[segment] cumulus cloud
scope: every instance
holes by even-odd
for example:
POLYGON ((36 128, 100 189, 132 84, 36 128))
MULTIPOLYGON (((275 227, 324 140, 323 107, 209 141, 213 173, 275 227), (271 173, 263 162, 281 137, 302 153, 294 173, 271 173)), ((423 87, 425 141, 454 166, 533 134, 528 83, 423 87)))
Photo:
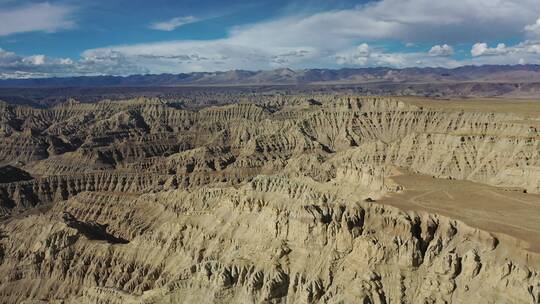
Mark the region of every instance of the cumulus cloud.
POLYGON ((422 67, 456 67, 462 65, 459 61, 449 59, 445 56, 426 56, 426 53, 418 52, 388 52, 382 49, 370 47, 367 43, 363 43, 355 49, 348 52, 342 52, 335 57, 336 61, 339 65, 352 66, 387 66, 400 68, 417 66, 422 67))
POLYGON ((116 53, 111 53, 101 57, 97 56, 85 56, 77 61, 67 58, 51 58, 41 54, 29 56, 20 56, 15 53, 4 50, 0 48, 0 78, 34 78, 41 77, 95 75, 122 75, 138 73, 146 73, 150 71, 129 61, 122 54, 116 53))
POLYGON ((199 21, 199 19, 193 16, 185 16, 183 17, 176 17, 166 21, 159 22, 153 23, 149 26, 151 29, 165 31, 172 31, 181 26, 199 21))
MULTIPOLYGON (((90 56, 115 51, 155 72, 184 72, 205 70, 210 71, 228 69, 267 69, 279 66, 302 67, 331 67, 337 64, 372 65, 379 63, 401 65, 410 60, 403 58, 416 57, 414 62, 441 64, 445 61, 434 57, 446 57, 454 54, 450 44, 436 45, 426 54, 391 53, 369 50, 369 46, 357 45, 358 40, 374 41, 388 39, 395 39, 409 43, 427 42, 444 36, 450 42, 461 42, 513 37, 523 32, 525 26, 534 23, 540 15, 540 6, 534 4, 538 0, 499 0, 496 5, 492 0, 458 0, 450 1, 412 0, 380 0, 350 9, 321 12, 309 15, 283 17, 278 19, 232 28, 224 39, 188 41, 184 40, 154 43, 114 46, 88 50, 84 54, 90 56)), ((493 51, 486 46, 486 50, 477 49, 483 56, 493 51)), ((446 62, 453 64, 447 57, 446 62)))
POLYGON ((22 58, 22 62, 25 63, 27 63, 33 65, 43 65, 45 62, 45 55, 32 55, 34 56, 30 56, 22 58))
POLYGON ((341 65, 359 65, 363 66, 369 64, 370 60, 377 56, 380 53, 374 53, 370 47, 367 43, 363 43, 357 46, 355 50, 351 52, 345 52, 336 56, 336 62, 341 65))
POLYGON ((496 47, 490 47, 485 43, 477 43, 472 46, 471 51, 472 59, 468 61, 474 64, 526 64, 524 63, 536 64, 540 64, 540 42, 532 41, 525 41, 512 46, 508 46, 503 43, 499 43, 496 47))
MULTIPOLYGON (((519 62, 535 63, 540 60, 534 53, 538 45, 528 41, 513 46, 499 45, 493 48, 481 42, 475 44, 471 50, 471 59, 452 60, 453 49, 450 45, 456 43, 473 43, 478 41, 495 41, 518 37, 535 32, 540 9, 537 0, 463 0, 443 1, 421 0, 379 0, 350 9, 325 11, 306 15, 297 15, 231 28, 225 38, 205 40, 182 40, 124 45, 115 45, 86 50, 82 53, 82 58, 70 64, 82 73, 98 73, 111 70, 104 65, 108 61, 117 69, 113 74, 134 73, 143 70, 159 73, 169 73, 239 69, 255 70, 282 67, 304 68, 309 67, 366 66, 382 65, 399 67, 412 66, 445 66, 450 67, 466 64, 499 63, 515 64, 519 62), (397 40, 412 46, 438 40, 444 36, 447 44, 435 45, 427 52, 389 52, 377 45, 377 41, 397 40), (369 41, 370 45, 357 43, 359 41, 369 41)), ((182 25, 194 21, 193 17, 180 17, 153 24, 153 28, 170 31, 182 25)))
POLYGON ((476 43, 472 46, 471 50, 471 54, 473 57, 491 55, 501 55, 506 54, 510 51, 506 46, 504 43, 499 43, 495 48, 491 48, 486 44, 488 43, 476 43))
POLYGON ((512 48, 511 50, 520 53, 526 53, 537 56, 540 55, 540 42, 536 41, 527 41, 520 43, 512 48))
POLYGON ((538 19, 537 19, 535 23, 531 24, 525 26, 524 29, 528 37, 533 38, 540 39, 540 18, 538 19))
POLYGON ((454 49, 450 46, 446 44, 442 45, 435 45, 429 50, 428 54, 431 56, 450 56, 454 54, 454 49))
POLYGON ((74 24, 70 17, 71 13, 73 12, 73 8, 69 6, 53 4, 46 2, 44 3, 37 3, 11 8, 0 8, 0 36, 4 36, 17 33, 37 31, 52 32, 64 29, 71 28, 74 24))
POLYGON ((337 54, 336 59, 337 63, 341 65, 366 65, 369 61, 372 54, 372 51, 370 47, 367 43, 362 43, 352 52, 348 52, 341 54, 337 54))
POLYGON ((540 42, 532 41, 525 41, 510 47, 503 43, 499 43, 495 48, 491 48, 485 43, 475 43, 471 49, 471 55, 475 57, 482 56, 486 56, 517 55, 536 55, 540 54, 540 42))

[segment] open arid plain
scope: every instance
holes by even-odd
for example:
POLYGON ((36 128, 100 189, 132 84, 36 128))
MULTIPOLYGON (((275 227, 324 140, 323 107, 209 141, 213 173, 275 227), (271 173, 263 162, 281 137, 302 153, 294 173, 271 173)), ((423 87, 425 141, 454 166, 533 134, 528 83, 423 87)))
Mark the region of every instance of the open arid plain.
POLYGON ((319 94, 258 94, 198 95, 192 100, 150 97, 82 103, 74 99, 43 108, 2 103, 0 109, 0 303, 540 303, 540 100, 503 98, 433 99, 421 97, 380 97, 326 92, 319 94))

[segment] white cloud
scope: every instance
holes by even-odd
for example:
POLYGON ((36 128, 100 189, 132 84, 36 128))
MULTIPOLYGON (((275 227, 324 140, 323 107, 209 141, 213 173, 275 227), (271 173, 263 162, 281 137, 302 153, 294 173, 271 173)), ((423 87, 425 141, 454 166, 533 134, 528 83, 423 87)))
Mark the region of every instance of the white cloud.
POLYGON ((540 18, 538 19, 537 19, 535 23, 531 24, 525 26, 524 29, 526 35, 529 39, 540 40, 540 18))
POLYGON ((340 54, 336 55, 336 62, 341 65, 364 65, 368 64, 371 54, 372 56, 372 51, 367 43, 362 43, 352 52, 347 52, 340 54))
POLYGON ((159 30, 164 31, 172 31, 181 26, 199 21, 199 19, 193 16, 186 16, 182 17, 176 17, 169 20, 160 22, 152 23, 150 26, 151 29, 159 30))
POLYGON ((535 0, 465 0, 443 1, 421 0, 382 0, 360 6, 354 9, 324 12, 306 16, 293 16, 246 27, 241 27, 232 32, 232 36, 243 41, 250 40, 275 45, 287 45, 291 43, 323 45, 329 41, 340 43, 358 39, 396 39, 413 43, 436 40, 444 36, 448 42, 457 41, 462 42, 483 39, 495 39, 513 36, 521 32, 525 25, 535 21, 540 15, 540 7, 535 0), (263 36, 266 41, 260 41, 263 36))
POLYGON ((405 66, 410 60, 410 56, 417 53, 389 53, 382 50, 370 47, 367 43, 362 43, 353 50, 348 52, 342 52, 335 57, 337 64, 351 66, 391 66, 398 67, 405 66))
POLYGON ((369 46, 367 43, 363 43, 357 47, 357 51, 356 55, 359 57, 367 57, 370 55, 371 51, 369 46))
POLYGON ((471 55, 474 57, 483 56, 487 56, 510 57, 514 57, 520 55, 538 57, 536 61, 540 60, 539 53, 540 55, 540 42, 532 41, 525 41, 520 43, 513 46, 507 46, 503 43, 499 43, 495 48, 491 48, 485 43, 475 43, 471 49, 471 55))
POLYGON ((514 49, 519 52, 525 53, 532 54, 537 56, 540 55, 540 42, 538 41, 525 41, 515 46, 514 49))
POLYGON ((0 36, 4 36, 17 33, 37 31, 52 32, 73 27, 74 23, 70 18, 73 8, 68 6, 53 4, 46 2, 44 3, 38 3, 12 8, 0 8, 0 36))
POLYGON ((422 67, 430 66, 431 67, 456 67, 463 64, 458 61, 449 59, 444 56, 426 56, 426 53, 416 52, 387 52, 381 49, 371 47, 364 42, 355 49, 348 52, 342 52, 335 57, 337 64, 348 66, 383 66, 396 67, 400 68, 417 66, 422 67))
MULTIPOLYGON (((155 72, 186 72, 204 70, 211 71, 233 69, 269 69, 281 66, 301 68, 306 67, 335 67, 337 63, 359 65, 390 64, 403 65, 411 56, 424 64, 430 63, 441 65, 446 61, 450 66, 455 63, 447 58, 434 58, 452 55, 453 50, 448 43, 507 38, 522 34, 525 26, 536 21, 540 15, 540 6, 536 4, 537 0, 485 0, 433 1, 429 0, 381 0, 350 9, 329 11, 299 16, 290 16, 231 29, 226 37, 221 39, 189 41, 182 40, 143 44, 123 45, 87 50, 85 56, 98 55, 113 51, 123 54, 126 58, 155 72), (444 36, 448 44, 434 46, 429 53, 410 55, 403 53, 393 54, 378 50, 372 54, 358 46, 357 40, 376 40, 395 39, 409 43, 416 43, 439 39, 444 36)), ((492 52, 487 46, 482 55, 492 52)))
POLYGON ((506 46, 504 43, 499 43, 495 48, 491 48, 485 43, 476 43, 472 46, 471 50, 471 54, 473 57, 491 55, 501 55, 506 54, 510 51, 506 46))
MULTIPOLYGON (((513 64, 525 62, 530 63, 540 63, 540 42, 528 40, 509 47, 503 43, 499 43, 495 48, 491 48, 485 43, 477 43, 472 46, 471 51, 471 55, 474 57, 496 57, 496 59, 490 59, 488 63, 502 63, 513 64)), ((486 62, 486 60, 482 60, 481 62, 486 62)))
POLYGON ((502 43, 498 43, 497 47, 491 48, 485 43, 475 43, 471 49, 471 54, 473 57, 469 62, 476 64, 525 64, 523 63, 532 64, 540 64, 540 42, 532 41, 525 41, 512 46, 508 46, 502 43))
POLYGON ((429 50, 428 54, 431 56, 450 56, 454 54, 454 49, 450 46, 446 44, 442 44, 444 45, 435 45, 429 50))
POLYGON ((524 29, 529 32, 535 32, 540 30, 540 17, 539 20, 538 18, 534 24, 526 25, 524 29))
MULTIPOLYGON (((20 78, 89 75, 120 75, 170 72, 172 73, 210 71, 238 69, 271 69, 286 66, 301 67, 306 58, 314 58, 315 62, 321 63, 318 67, 330 67, 349 66, 353 67, 384 66, 403 68, 408 67, 444 67, 453 68, 465 65, 500 64, 540 64, 540 44, 532 42, 525 42, 512 46, 505 46, 506 52, 489 56, 479 56, 458 60, 443 56, 430 56, 424 52, 389 52, 379 47, 373 47, 365 43, 333 55, 326 56, 313 49, 293 49, 261 53, 256 49, 234 48, 223 42, 216 42, 200 45, 193 41, 194 45, 182 49, 176 44, 141 45, 135 48, 129 46, 115 50, 105 49, 85 52, 80 60, 75 61, 68 58, 51 58, 43 55, 23 56, 0 49, 0 78, 20 78)), ((310 63, 304 67, 317 67, 310 63)))
POLYGON ((22 57, 22 62, 25 63, 27 63, 33 65, 43 65, 45 62, 45 56, 43 55, 32 55, 34 56, 30 56, 23 58, 22 57))
POLYGON ((123 55, 116 53, 107 54, 105 57, 84 57, 77 61, 74 61, 68 58, 51 58, 44 55, 21 56, 12 52, 6 51, 0 48, 0 78, 24 78, 41 77, 93 75, 123 75, 137 73, 148 73, 147 69, 134 64, 126 59, 123 55))
POLYGON ((111 52, 123 54, 127 59, 146 67, 157 73, 172 72, 209 71, 237 69, 269 69, 284 66, 296 66, 310 58, 318 58, 320 54, 316 48, 299 46, 295 47, 261 47, 257 45, 247 45, 233 42, 229 39, 220 39, 207 41, 177 41, 112 47, 88 50, 82 54, 86 57, 104 57, 111 52))
MULTIPOLYGON (((82 59, 61 64, 61 60, 55 64, 55 72, 73 67, 72 74, 80 73, 84 75, 94 73, 132 74, 141 71, 178 73, 182 72, 242 69, 254 70, 281 67, 305 68, 309 67, 366 66, 382 65, 399 67, 412 66, 439 66, 452 67, 465 64, 500 63, 517 64, 521 58, 526 63, 536 63, 540 61, 540 49, 538 44, 528 41, 512 46, 502 44, 491 48, 485 43, 476 43, 471 50, 472 58, 457 60, 448 57, 454 53, 451 45, 472 43, 478 41, 503 41, 536 32, 540 10, 537 0, 448 0, 444 1, 422 0, 381 0, 358 6, 353 9, 335 10, 305 15, 297 15, 231 28, 225 38, 206 40, 182 40, 124 45, 116 45, 86 50, 82 55, 82 59), (377 45, 377 41, 395 40, 413 46, 419 46, 431 41, 437 41, 444 36, 446 44, 433 46, 428 52, 389 52, 377 45), (371 45, 358 43, 358 41, 369 41, 371 45)), ((195 17, 176 17, 168 21, 155 23, 151 26, 156 29, 170 31, 184 24, 196 21, 195 17)), ((46 67, 50 59, 46 58, 41 66, 46 67)))

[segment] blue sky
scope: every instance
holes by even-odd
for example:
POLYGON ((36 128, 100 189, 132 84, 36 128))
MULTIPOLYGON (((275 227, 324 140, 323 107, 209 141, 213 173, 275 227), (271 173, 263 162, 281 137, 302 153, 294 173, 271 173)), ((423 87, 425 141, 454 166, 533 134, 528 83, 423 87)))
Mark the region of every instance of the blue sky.
POLYGON ((372 1, 328 0, 293 1, 273 0, 250 1, 244 0, 223 1, 187 0, 176 1, 108 0, 51 0, 47 1, 13 0, 0 0, 0 78, 18 78, 86 75, 125 75, 143 73, 173 73, 240 69, 259 70, 282 68, 328 68, 386 66, 396 67, 425 66, 457 67, 463 65, 540 63, 540 3, 536 0, 385 0, 372 1))

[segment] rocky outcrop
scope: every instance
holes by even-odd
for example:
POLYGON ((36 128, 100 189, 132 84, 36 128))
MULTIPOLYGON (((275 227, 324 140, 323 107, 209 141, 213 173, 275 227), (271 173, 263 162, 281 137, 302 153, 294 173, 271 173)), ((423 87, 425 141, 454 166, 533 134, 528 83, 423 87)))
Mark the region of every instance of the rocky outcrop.
POLYGON ((83 191, 111 192, 134 193, 140 193, 152 185, 160 183, 160 177, 155 175, 141 174, 142 175, 103 172, 101 173, 78 175, 59 175, 46 178, 41 178, 28 181, 0 184, 0 202, 2 207, 7 211, 13 209, 20 211, 40 205, 64 200, 83 191))
MULTIPOLYGON (((70 102, 47 110, 3 105, 0 109, 0 161, 24 175, 7 179, 0 186, 0 303, 467 303, 540 303, 540 256, 534 246, 522 246, 540 233, 527 225, 512 227, 527 234, 483 230, 473 222, 435 212, 421 203, 431 192, 410 194, 418 208, 409 210, 385 204, 386 197, 406 197, 411 192, 394 178, 403 172, 426 175, 438 181, 472 181, 484 184, 488 192, 503 186, 508 192, 508 204, 518 201, 532 212, 538 210, 535 200, 540 192, 540 143, 538 121, 521 114, 415 105, 400 99, 328 95, 292 96, 276 95, 222 107, 209 107, 195 111, 186 110, 157 99, 81 104, 70 102)), ((445 204, 452 204, 452 194, 445 187, 439 198, 445 204)), ((462 211, 466 215, 479 213, 472 207, 462 211)))
POLYGON ((100 199, 99 208, 92 206, 95 200, 81 194, 56 207, 54 212, 2 224, 4 256, 0 270, 2 274, 2 298, 5 303, 20 301, 27 298, 65 299, 69 302, 97 303, 146 302, 168 303, 201 301, 227 303, 236 302, 248 303, 269 302, 333 303, 362 301, 374 303, 426 303, 451 302, 460 299, 477 302, 534 303, 538 300, 540 274, 529 265, 502 256, 514 254, 490 234, 445 217, 424 213, 404 212, 392 207, 363 202, 343 200, 338 191, 322 191, 317 183, 273 177, 259 177, 238 189, 208 188, 195 191, 175 190, 116 200, 100 199), (104 230, 105 223, 113 236, 115 229, 138 231, 129 236, 129 242, 111 242, 104 230), (62 210, 76 211, 82 222, 70 214, 61 219, 58 213, 62 210), (13 286, 31 286, 36 279, 41 282, 32 289, 14 289, 13 286), (119 202, 131 206, 123 209, 112 211, 119 202), (142 220, 147 224, 143 229, 137 227, 142 220), (23 235, 16 232, 22 229, 31 233, 23 235), (97 209, 109 215, 96 214, 97 209))

